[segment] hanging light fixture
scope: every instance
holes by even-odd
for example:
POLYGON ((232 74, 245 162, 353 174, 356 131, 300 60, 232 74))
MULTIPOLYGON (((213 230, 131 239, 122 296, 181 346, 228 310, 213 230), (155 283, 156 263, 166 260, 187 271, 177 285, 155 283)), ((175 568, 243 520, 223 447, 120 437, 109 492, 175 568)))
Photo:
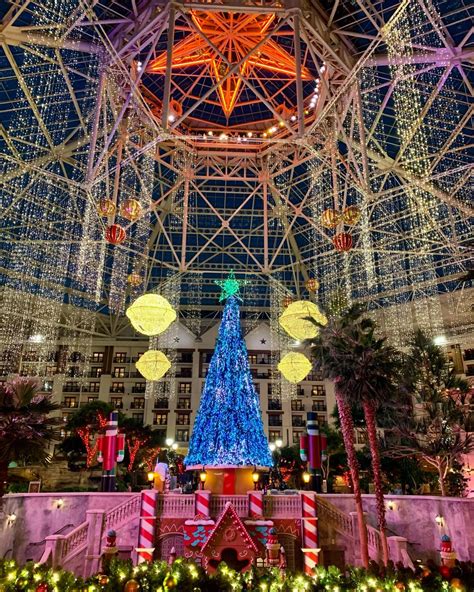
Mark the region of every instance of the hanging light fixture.
POLYGON ((322 325, 327 325, 327 319, 325 315, 321 313, 317 305, 309 301, 296 301, 289 305, 282 314, 279 319, 279 323, 288 334, 295 339, 301 341, 313 338, 317 336, 319 332, 318 327, 313 323, 311 319, 322 325))
POLYGON ((278 369, 287 380, 292 383, 295 384, 303 380, 308 375, 312 368, 312 365, 310 361, 304 354, 297 352, 290 352, 282 358, 278 365, 278 369))
POLYGON ((151 336, 157 335, 165 331, 176 318, 177 316, 176 312, 172 307, 168 300, 160 295, 150 293, 139 297, 126 311, 126 315, 129 319, 133 327, 140 333, 151 336))
POLYGON ((126 233, 125 229, 121 226, 117 224, 112 224, 106 228, 105 237, 108 243, 115 245, 118 245, 124 242, 126 238, 126 233))
POLYGON ((156 381, 163 377, 165 373, 170 369, 171 363, 163 352, 156 350, 149 350, 143 354, 136 363, 136 368, 144 378, 150 381, 156 381))

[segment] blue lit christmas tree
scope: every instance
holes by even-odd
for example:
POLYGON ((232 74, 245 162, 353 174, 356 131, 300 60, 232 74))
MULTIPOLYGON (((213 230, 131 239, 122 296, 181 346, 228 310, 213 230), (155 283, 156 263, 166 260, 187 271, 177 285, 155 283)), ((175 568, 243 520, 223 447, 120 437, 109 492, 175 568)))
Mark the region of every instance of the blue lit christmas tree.
POLYGON ((210 466, 230 465, 235 466, 272 466, 272 459, 262 422, 259 399, 253 384, 246 345, 241 332, 238 296, 240 283, 231 272, 226 280, 218 283, 223 290, 219 301, 226 301, 214 353, 210 363, 201 399, 190 442, 188 455, 185 460, 187 466, 199 465, 210 466))

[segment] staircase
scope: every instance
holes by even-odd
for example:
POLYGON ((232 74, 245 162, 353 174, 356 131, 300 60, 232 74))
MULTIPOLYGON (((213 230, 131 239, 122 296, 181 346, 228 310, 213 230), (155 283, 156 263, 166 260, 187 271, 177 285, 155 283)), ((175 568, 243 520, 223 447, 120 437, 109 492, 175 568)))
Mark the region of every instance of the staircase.
POLYGON ((72 570, 78 572, 75 568, 76 559, 80 558, 80 564, 85 566, 83 576, 87 577, 98 570, 102 545, 108 530, 112 529, 117 530, 138 519, 140 507, 140 494, 137 494, 107 512, 103 510, 87 510, 87 520, 66 535, 53 535, 46 537, 46 547, 39 563, 72 570))
MULTIPOLYGON (((356 513, 352 512, 348 514, 342 511, 322 497, 317 496, 318 528, 321 547, 342 541, 348 552, 346 558, 347 563, 355 565, 360 564, 359 549, 359 537, 356 513)), ((395 563, 401 563, 406 567, 415 568, 407 549, 407 541, 404 537, 394 536, 387 537, 390 559, 395 563)), ((381 551, 381 532, 367 523, 368 546, 370 559, 380 563, 382 558, 381 551)))

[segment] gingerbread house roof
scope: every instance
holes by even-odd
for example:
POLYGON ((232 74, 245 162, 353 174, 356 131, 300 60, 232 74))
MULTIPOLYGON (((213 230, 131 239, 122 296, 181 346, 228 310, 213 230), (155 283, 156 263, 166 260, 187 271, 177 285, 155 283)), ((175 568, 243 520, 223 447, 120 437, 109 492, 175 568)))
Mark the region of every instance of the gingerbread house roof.
POLYGON ((234 507, 231 502, 227 502, 224 510, 217 522, 215 527, 206 542, 201 549, 203 554, 209 546, 211 549, 216 542, 216 540, 220 533, 230 526, 232 526, 236 529, 238 538, 239 536, 248 549, 258 553, 258 549, 250 536, 243 523, 238 516, 234 507))

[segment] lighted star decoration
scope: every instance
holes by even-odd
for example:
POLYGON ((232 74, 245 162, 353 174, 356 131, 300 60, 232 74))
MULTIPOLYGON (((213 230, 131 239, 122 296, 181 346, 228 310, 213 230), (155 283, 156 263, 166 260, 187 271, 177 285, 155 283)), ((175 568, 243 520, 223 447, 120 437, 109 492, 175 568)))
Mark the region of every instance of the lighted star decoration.
POLYGON ((216 280, 215 283, 217 285, 221 288, 221 294, 218 302, 226 301, 225 300, 232 296, 240 299, 240 286, 244 285, 248 282, 244 280, 237 280, 233 270, 231 270, 228 276, 225 280, 216 280))
MULTIPOLYGON (((237 102, 243 87, 242 77, 248 77, 255 67, 279 74, 284 77, 296 78, 296 68, 295 57, 271 38, 265 41, 254 54, 248 55, 265 37, 276 18, 275 14, 246 14, 191 11, 191 17, 194 24, 211 43, 214 47, 195 30, 174 45, 172 55, 172 71, 201 66, 205 67, 213 81, 218 84, 217 91, 222 108, 226 116, 230 116, 237 102), (223 81, 230 68, 240 62, 238 70, 223 81)), ((165 74, 168 55, 164 52, 151 61, 147 69, 149 73, 165 74)), ((302 65, 301 74, 302 80, 311 80, 313 77, 308 69, 302 65)))

